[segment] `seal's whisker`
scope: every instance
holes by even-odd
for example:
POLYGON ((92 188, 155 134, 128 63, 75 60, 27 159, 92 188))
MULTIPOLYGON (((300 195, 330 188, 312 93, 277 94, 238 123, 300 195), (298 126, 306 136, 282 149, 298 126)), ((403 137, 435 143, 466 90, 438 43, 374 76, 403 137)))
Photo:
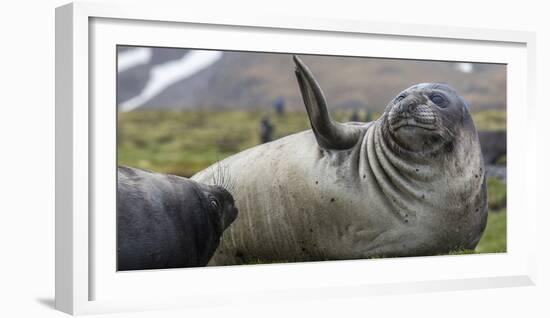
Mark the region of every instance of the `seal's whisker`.
POLYGON ((232 177, 227 166, 223 164, 219 159, 211 167, 212 173, 212 177, 213 185, 219 186, 231 192, 232 189, 234 189, 235 185, 232 177))
POLYGON ((218 183, 218 176, 216 168, 217 168, 216 165, 215 165, 210 168, 213 170, 212 175, 212 179, 213 185, 217 185, 218 183))

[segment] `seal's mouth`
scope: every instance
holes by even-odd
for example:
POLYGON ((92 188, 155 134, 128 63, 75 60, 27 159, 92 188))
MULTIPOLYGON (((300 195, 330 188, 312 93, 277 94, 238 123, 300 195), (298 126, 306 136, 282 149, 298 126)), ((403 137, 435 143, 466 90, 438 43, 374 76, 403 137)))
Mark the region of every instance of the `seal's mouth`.
POLYGON ((436 130, 436 128, 433 123, 428 123, 420 122, 414 118, 410 117, 412 118, 400 118, 396 120, 392 121, 390 121, 390 126, 393 131, 396 131, 402 128, 419 128, 427 130, 436 130))
POLYGON ((389 115, 389 122, 390 128, 394 131, 398 130, 405 127, 413 128, 419 128, 427 130, 436 130, 436 117, 432 110, 425 105, 420 105, 415 107, 413 111, 403 111, 399 109, 396 111, 391 111, 389 115))
POLYGON ((224 215, 223 222, 223 228, 224 230, 228 228, 236 219, 239 213, 239 211, 237 207, 233 205, 231 205, 225 213, 224 215))

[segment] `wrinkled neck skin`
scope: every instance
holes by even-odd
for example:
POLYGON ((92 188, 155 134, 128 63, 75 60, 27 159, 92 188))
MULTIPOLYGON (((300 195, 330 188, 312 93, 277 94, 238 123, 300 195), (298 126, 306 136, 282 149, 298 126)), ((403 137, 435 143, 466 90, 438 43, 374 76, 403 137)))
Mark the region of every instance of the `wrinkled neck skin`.
MULTIPOLYGON (((484 169, 476 133, 471 118, 467 115, 462 124, 468 126, 457 130, 453 140, 449 142, 441 141, 419 152, 408 151, 394 142, 386 124, 386 115, 369 125, 361 142, 357 160, 359 164, 359 177, 366 182, 367 191, 383 201, 386 212, 394 217, 393 227, 411 228, 411 236, 401 229, 399 241, 415 241, 416 248, 409 248, 411 254, 421 254, 435 251, 447 252, 451 250, 475 247, 480 236, 477 224, 482 223, 477 216, 471 217, 470 213, 476 211, 481 215, 484 209, 484 169), (430 240, 440 242, 439 247, 430 246, 430 240)), ((371 254, 390 256, 394 255, 395 248, 391 246, 377 249, 376 244, 371 254)), ((387 233, 393 233, 393 228, 386 228, 387 233)), ((398 257, 404 253, 395 252, 398 257)))
POLYGON ((441 142, 420 152, 413 152, 402 147, 395 141, 386 124, 386 117, 383 116, 369 127, 362 141, 360 155, 365 157, 358 162, 365 164, 363 168, 370 172, 381 188, 390 199, 395 196, 422 199, 420 184, 429 184, 444 177, 448 170, 442 168, 446 161, 453 158, 453 149, 449 152, 445 152, 445 143, 441 142))

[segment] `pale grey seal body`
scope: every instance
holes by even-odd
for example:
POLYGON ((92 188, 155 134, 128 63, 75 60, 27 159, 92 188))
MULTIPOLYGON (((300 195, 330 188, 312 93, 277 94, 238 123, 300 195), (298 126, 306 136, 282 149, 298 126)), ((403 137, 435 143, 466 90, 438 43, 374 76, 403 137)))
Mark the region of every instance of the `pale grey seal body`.
MULTIPOLYGON (((300 261, 333 260, 397 256, 434 255, 462 249, 474 249, 485 229, 487 214, 487 197, 483 161, 476 131, 466 103, 454 90, 443 84, 418 84, 404 91, 389 103, 384 113, 378 120, 364 124, 339 124, 330 118, 322 91, 310 71, 299 59, 295 58, 297 66, 296 74, 313 129, 252 148, 225 159, 220 163, 229 171, 235 187, 233 194, 241 215, 224 237, 210 264, 215 265, 237 264, 256 261, 300 261)), ((210 183, 214 169, 206 169, 191 179, 210 183)))

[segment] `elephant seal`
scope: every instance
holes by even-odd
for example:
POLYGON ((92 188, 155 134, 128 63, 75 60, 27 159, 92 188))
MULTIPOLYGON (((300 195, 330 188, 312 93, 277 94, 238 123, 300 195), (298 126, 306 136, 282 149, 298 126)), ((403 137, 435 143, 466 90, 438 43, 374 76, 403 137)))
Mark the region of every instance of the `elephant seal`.
POLYGON ((205 185, 182 177, 157 173, 128 167, 120 166, 118 170, 117 197, 117 270, 135 270, 205 266, 218 246, 222 233, 236 218, 238 213, 232 195, 221 185, 205 185))
MULTIPOLYGON (((297 77, 312 129, 243 151, 220 162, 228 168, 236 186, 233 193, 241 216, 224 237, 209 265, 221 265, 257 262, 338 260, 380 257, 435 255, 457 250, 475 248, 486 226, 487 214, 487 194, 483 161, 477 134, 465 100, 446 84, 419 84, 406 89, 389 102, 382 116, 374 122, 341 124, 332 120, 321 88, 306 65, 294 56, 297 77)), ((211 182, 213 169, 205 169, 191 178, 204 183, 211 182)))

